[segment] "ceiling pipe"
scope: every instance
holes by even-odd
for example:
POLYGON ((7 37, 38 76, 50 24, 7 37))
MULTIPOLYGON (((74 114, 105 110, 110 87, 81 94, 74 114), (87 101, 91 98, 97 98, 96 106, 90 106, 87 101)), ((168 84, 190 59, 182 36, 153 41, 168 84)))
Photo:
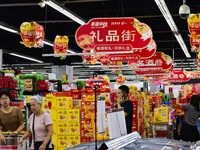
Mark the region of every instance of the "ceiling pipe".
POLYGON ((99 2, 110 1, 112 0, 74 0, 70 1, 68 0, 63 2, 61 2, 65 4, 70 3, 79 3, 92 2, 99 2))
POLYGON ((7 4, 0 4, 0 7, 14 7, 27 6, 38 6, 38 3, 9 3, 7 4))

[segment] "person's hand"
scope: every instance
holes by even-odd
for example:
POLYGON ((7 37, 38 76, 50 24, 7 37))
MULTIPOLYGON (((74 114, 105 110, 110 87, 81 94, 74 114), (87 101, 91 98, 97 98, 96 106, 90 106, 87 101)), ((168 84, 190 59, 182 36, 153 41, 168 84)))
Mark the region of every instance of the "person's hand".
POLYGON ((39 149, 40 150, 45 150, 46 149, 46 145, 42 144, 39 149))
POLYGON ((117 104, 121 104, 124 100, 123 97, 119 96, 116 101, 117 101, 117 104))
POLYGON ((23 139, 21 137, 18 143, 18 145, 22 145, 23 141, 23 139))
POLYGON ((4 136, 2 136, 4 135, 0 133, 0 141, 4 144, 6 144, 6 141, 4 136))
POLYGON ((10 136, 17 136, 18 135, 18 131, 14 131, 10 133, 10 136))

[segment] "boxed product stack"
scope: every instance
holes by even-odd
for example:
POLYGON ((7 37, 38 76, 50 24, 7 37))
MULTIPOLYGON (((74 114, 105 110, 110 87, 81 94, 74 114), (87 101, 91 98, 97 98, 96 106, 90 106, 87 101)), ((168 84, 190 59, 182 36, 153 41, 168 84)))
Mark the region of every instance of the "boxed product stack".
POLYGON ((15 99, 22 96, 18 95, 18 90, 17 92, 16 88, 20 87, 18 82, 15 77, 15 80, 14 77, 8 76, 0 76, 0 88, 5 88, 9 90, 10 92, 12 100, 13 99, 15 99))
POLYGON ((85 93, 82 94, 81 111, 81 143, 94 141, 94 126, 95 128, 94 121, 95 105, 95 101, 94 90, 86 90, 85 93))
POLYGON ((47 95, 44 101, 43 105, 44 109, 50 112, 51 112, 51 116, 52 116, 54 133, 53 138, 52 137, 54 143, 55 149, 62 150, 67 149, 67 147, 73 146, 79 144, 80 144, 80 110, 78 109, 73 109, 72 104, 72 97, 58 97, 51 95, 47 95))

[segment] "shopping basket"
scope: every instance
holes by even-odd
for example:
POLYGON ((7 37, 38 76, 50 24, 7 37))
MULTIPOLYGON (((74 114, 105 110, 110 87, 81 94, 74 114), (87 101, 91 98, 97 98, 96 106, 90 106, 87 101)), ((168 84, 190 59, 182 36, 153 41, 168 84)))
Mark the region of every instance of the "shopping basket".
POLYGON ((25 142, 22 143, 22 145, 18 145, 19 140, 21 136, 22 135, 15 136, 11 136, 7 134, 5 135, 4 133, 5 141, 6 139, 6 144, 1 142, 0 143, 0 150, 26 150, 25 147, 27 147, 23 145, 25 142))

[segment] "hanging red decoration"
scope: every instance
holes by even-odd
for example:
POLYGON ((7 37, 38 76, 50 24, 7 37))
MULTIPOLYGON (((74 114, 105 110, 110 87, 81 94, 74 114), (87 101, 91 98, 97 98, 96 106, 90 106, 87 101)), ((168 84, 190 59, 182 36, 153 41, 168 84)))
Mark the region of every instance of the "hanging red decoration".
POLYGON ((23 22, 20 26, 20 33, 22 41, 23 42, 19 42, 22 44, 26 46, 26 47, 33 48, 31 47, 37 48, 41 48, 43 47, 44 33, 44 28, 40 25, 35 22, 23 22))

